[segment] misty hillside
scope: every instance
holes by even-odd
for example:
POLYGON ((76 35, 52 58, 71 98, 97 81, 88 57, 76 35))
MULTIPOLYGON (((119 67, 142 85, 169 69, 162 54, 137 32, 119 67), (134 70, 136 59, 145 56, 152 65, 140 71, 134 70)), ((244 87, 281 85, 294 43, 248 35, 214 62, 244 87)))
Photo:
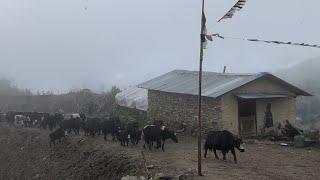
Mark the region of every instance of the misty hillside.
POLYGON ((292 67, 275 72, 274 74, 285 80, 305 90, 313 95, 312 97, 299 97, 297 100, 297 111, 298 115, 301 119, 301 125, 308 129, 313 127, 314 128, 319 128, 320 114, 320 79, 319 75, 320 65, 320 57, 307 60, 292 67))
POLYGON ((15 85, 14 84, 13 80, 11 80, 7 78, 3 77, 0 77, 0 96, 19 96, 30 95, 32 94, 30 90, 26 89, 20 89, 15 85))
POLYGON ((4 111, 5 112, 12 110, 21 111, 27 111, 50 112, 58 112, 62 111, 67 113, 70 112, 78 112, 82 111, 90 115, 94 113, 98 113, 102 114, 111 112, 115 106, 115 95, 121 90, 116 87, 112 87, 109 91, 105 92, 99 94, 95 93, 88 89, 83 89, 74 91, 64 94, 54 94, 51 92, 37 92, 36 94, 32 94, 30 90, 26 89, 21 89, 16 86, 13 81, 7 78, 3 77, 0 80, 0 112, 4 111))
POLYGON ((292 67, 275 72, 275 76, 276 75, 309 92, 314 95, 320 95, 320 79, 319 75, 320 65, 320 57, 318 57, 308 60, 307 60, 292 67))

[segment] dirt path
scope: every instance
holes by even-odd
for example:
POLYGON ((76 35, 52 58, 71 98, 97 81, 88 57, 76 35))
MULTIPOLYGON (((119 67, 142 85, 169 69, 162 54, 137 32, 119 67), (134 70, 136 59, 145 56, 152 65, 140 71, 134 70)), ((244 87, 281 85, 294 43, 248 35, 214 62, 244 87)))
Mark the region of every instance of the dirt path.
MULTIPOLYGON (((227 156, 227 161, 219 160, 214 159, 213 153, 209 152, 207 159, 203 159, 203 177, 196 176, 197 172, 197 148, 196 139, 190 138, 183 138, 179 137, 180 141, 178 145, 169 141, 166 145, 166 152, 162 152, 159 150, 154 151, 144 150, 148 165, 155 165, 154 169, 150 170, 154 173, 158 173, 161 172, 167 175, 174 176, 184 174, 195 175, 194 179, 206 180, 219 179, 255 179, 277 179, 282 180, 286 179, 290 180, 295 179, 320 179, 320 149, 315 149, 308 150, 306 149, 298 149, 291 147, 283 147, 276 144, 266 143, 250 144, 246 144, 246 152, 243 153, 237 152, 237 156, 240 163, 234 164, 232 156, 229 152, 227 156)), ((138 147, 120 148, 126 151, 133 156, 140 156, 142 150, 141 145, 138 147)), ((119 145, 112 142, 104 142, 102 138, 98 138, 98 142, 105 144, 107 146, 113 145, 111 146, 119 147, 119 145)), ((217 154, 221 157, 223 155, 217 154)))
MULTIPOLYGON (((309 150, 305 149, 296 149, 292 147, 282 147, 277 144, 262 143, 260 144, 246 144, 246 152, 243 153, 237 152, 237 156, 240 163, 234 164, 231 153, 228 154, 227 161, 219 160, 214 159, 213 153, 209 151, 209 156, 203 160, 203 169, 204 177, 199 177, 195 176, 194 179, 206 180, 219 179, 242 179, 246 180, 251 179, 277 179, 281 180, 288 179, 320 179, 320 149, 314 149, 309 150)), ((179 144, 175 144, 171 143, 167 145, 166 152, 150 152, 146 151, 148 163, 156 166, 155 171, 171 175, 188 174, 197 174, 197 148, 196 139, 182 139, 179 144)), ((217 154, 221 157, 223 155, 217 154)))
MULTIPOLYGON (((193 179, 205 180, 220 179, 243 179, 247 180, 252 179, 277 179, 282 180, 286 179, 290 180, 295 179, 320 179, 320 149, 314 149, 309 150, 305 149, 298 149, 291 147, 282 147, 277 144, 273 144, 269 142, 264 142, 253 144, 246 144, 246 152, 243 153, 237 152, 237 156, 240 163, 234 164, 232 156, 229 152, 227 157, 227 161, 219 160, 214 159, 213 153, 209 152, 208 158, 203 160, 203 170, 204 176, 200 177, 196 176, 197 172, 197 146, 195 138, 184 138, 180 137, 178 145, 169 141, 166 145, 166 152, 162 152, 161 150, 155 150, 151 151, 142 149, 142 143, 137 147, 122 147, 117 143, 110 141, 105 142, 101 136, 97 138, 90 138, 86 140, 94 144, 101 144, 101 148, 111 147, 118 148, 137 158, 141 157, 141 151, 144 151, 147 161, 147 165, 152 165, 155 167, 150 170, 153 174, 158 173, 163 173, 170 176, 175 176, 183 174, 194 175, 193 179)), ((219 157, 223 157, 220 153, 219 157)))
MULTIPOLYGON (((53 149, 48 146, 47 131, 42 131, 35 129, 9 129, 0 124, 0 178, 10 174, 19 173, 18 179, 25 179, 24 177, 33 177, 28 179, 55 179, 56 175, 60 173, 60 180, 69 177, 68 179, 94 179, 91 177, 105 177, 99 175, 108 173, 103 171, 109 170, 104 164, 114 157, 118 163, 120 158, 121 163, 116 164, 112 164, 113 168, 112 171, 123 165, 125 170, 113 173, 138 173, 135 171, 125 171, 126 169, 135 168, 127 165, 135 163, 139 164, 138 168, 143 172, 141 164, 141 151, 144 151, 147 159, 147 165, 152 165, 155 167, 149 171, 152 173, 163 173, 167 175, 174 176, 183 174, 196 175, 197 159, 197 152, 196 139, 180 137, 178 145, 169 141, 166 145, 166 153, 159 150, 151 151, 142 149, 141 144, 137 147, 122 147, 117 143, 110 141, 104 141, 102 137, 92 138, 81 136, 70 136, 65 143, 59 145, 53 149), (24 143, 19 141, 13 142, 14 140, 21 139, 21 136, 25 137, 24 143), (10 152, 11 151, 25 152, 24 153, 10 152), (78 174, 86 175, 88 176, 76 176, 78 174), (121 158, 118 157, 120 152, 121 158), (19 160, 24 159, 28 161, 19 160)), ((282 147, 276 144, 270 145, 263 143, 257 143, 255 144, 246 144, 246 152, 243 153, 237 152, 239 163, 234 165, 231 154, 228 154, 227 161, 215 160, 212 152, 209 152, 208 158, 203 160, 203 177, 194 176, 192 179, 208 180, 217 179, 303 179, 320 179, 320 149, 296 149, 292 147, 282 147)))

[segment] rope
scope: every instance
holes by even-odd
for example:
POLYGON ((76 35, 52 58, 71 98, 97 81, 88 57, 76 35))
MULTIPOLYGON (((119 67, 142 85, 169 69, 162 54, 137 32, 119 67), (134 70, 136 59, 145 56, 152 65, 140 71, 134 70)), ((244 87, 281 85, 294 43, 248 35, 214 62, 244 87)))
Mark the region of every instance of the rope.
POLYGON ((274 40, 265 40, 259 39, 247 38, 243 38, 228 36, 223 36, 218 33, 214 34, 212 34, 208 36, 217 37, 221 39, 230 39, 246 41, 254 42, 258 42, 271 44, 286 45, 301 46, 305 47, 320 48, 320 45, 304 43, 289 42, 291 41, 286 42, 274 40))

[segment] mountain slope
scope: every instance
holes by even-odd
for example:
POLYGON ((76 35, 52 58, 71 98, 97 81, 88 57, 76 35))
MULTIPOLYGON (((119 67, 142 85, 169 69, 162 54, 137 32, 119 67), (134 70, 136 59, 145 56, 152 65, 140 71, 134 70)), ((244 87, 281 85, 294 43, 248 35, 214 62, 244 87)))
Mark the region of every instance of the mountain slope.
POLYGON ((274 74, 303 89, 315 95, 320 95, 320 57, 319 57, 304 61, 303 62, 291 67, 275 72, 274 74))
POLYGON ((312 97, 301 97, 297 98, 297 109, 298 117, 301 118, 301 124, 304 128, 309 129, 316 129, 320 128, 320 127, 316 126, 320 121, 320 111, 319 113, 320 105, 320 57, 319 57, 304 61, 296 65, 285 69, 279 70, 276 72, 274 74, 283 79, 304 90, 312 94, 312 97))

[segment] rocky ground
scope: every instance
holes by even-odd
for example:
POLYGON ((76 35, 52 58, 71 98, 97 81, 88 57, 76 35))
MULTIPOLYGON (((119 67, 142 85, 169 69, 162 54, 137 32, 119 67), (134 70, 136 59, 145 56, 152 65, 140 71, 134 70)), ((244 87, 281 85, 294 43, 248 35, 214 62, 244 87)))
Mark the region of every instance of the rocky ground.
POLYGON ((159 150, 150 151, 141 149, 141 145, 134 147, 122 147, 117 143, 110 141, 104 141, 102 137, 93 138, 89 137, 70 135, 65 141, 50 148, 48 141, 48 131, 43 131, 36 129, 20 129, 9 127, 4 123, 0 123, 0 179, 74 179, 78 180, 83 179, 118 179, 126 175, 153 176, 158 173, 173 177, 183 176, 189 179, 198 179, 202 180, 211 179, 282 179, 319 179, 320 175, 320 150, 317 148, 308 148, 298 149, 291 147, 281 147, 277 143, 265 142, 246 143, 246 152, 243 153, 237 152, 239 164, 233 164, 232 155, 228 153, 227 161, 219 160, 214 159, 213 153, 210 152, 208 158, 203 160, 203 172, 204 176, 200 177, 196 176, 197 160, 197 148, 196 139, 179 137, 179 143, 177 144, 170 142, 166 143, 166 153, 159 150), (145 154, 146 165, 150 168, 146 170, 142 152, 145 154))

